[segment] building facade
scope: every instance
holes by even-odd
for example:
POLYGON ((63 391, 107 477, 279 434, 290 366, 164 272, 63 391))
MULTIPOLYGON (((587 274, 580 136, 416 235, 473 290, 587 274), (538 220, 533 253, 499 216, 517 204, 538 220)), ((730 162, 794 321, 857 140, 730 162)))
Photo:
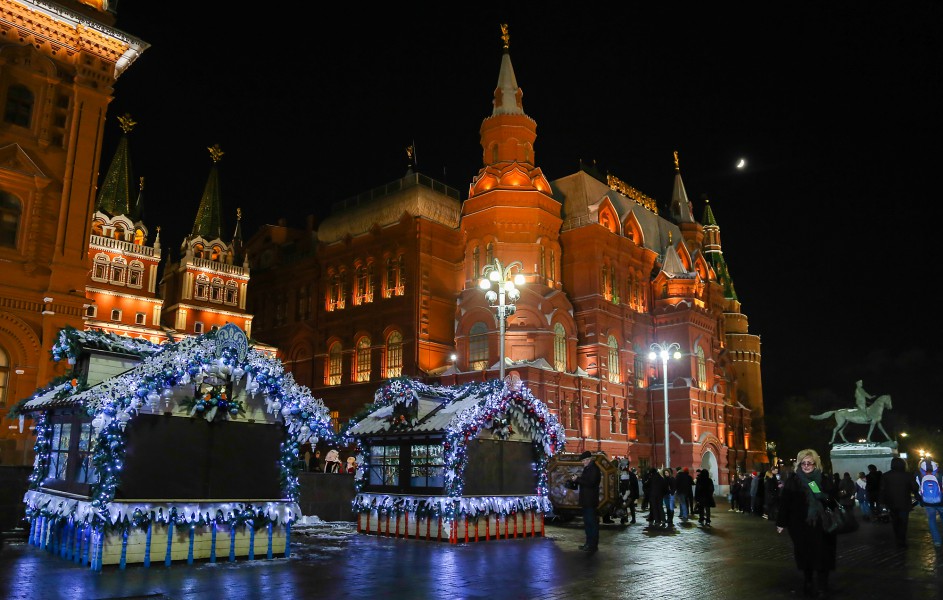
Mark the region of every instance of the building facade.
POLYGON ((50 359, 49 350, 61 327, 83 328, 88 301, 85 288, 89 273, 88 256, 105 117, 115 82, 147 48, 148 44, 113 27, 116 18, 103 0, 43 2, 28 0, 0 0, 0 163, 0 416, 0 462, 19 465, 31 459, 33 436, 16 421, 5 418, 11 406, 65 371, 50 359))
POLYGON ((480 127, 483 166, 472 179, 466 196, 409 168, 405 177, 335 205, 331 216, 302 230, 282 224, 262 228, 247 242, 258 292, 250 291, 250 310, 257 315, 256 335, 279 348, 296 381, 313 389, 342 423, 360 413, 386 379, 404 376, 452 385, 498 377, 502 355, 507 376, 521 379, 558 417, 567 430, 567 451, 600 450, 611 456, 627 456, 640 467, 664 465, 667 445, 672 466, 710 469, 721 486, 735 470, 758 469, 766 462, 759 336, 750 333, 722 251, 719 226, 708 203, 697 221, 686 193, 677 156, 668 219, 658 214, 657 201, 613 176, 599 177, 588 169, 551 181, 544 175, 535 159, 536 122, 525 113, 506 40, 491 112, 480 127), (477 284, 490 270, 524 279, 507 296, 504 327, 493 302, 477 284), (668 371, 647 357, 654 344, 678 344, 681 358, 669 361, 668 371), (670 443, 665 444, 666 405, 670 443))

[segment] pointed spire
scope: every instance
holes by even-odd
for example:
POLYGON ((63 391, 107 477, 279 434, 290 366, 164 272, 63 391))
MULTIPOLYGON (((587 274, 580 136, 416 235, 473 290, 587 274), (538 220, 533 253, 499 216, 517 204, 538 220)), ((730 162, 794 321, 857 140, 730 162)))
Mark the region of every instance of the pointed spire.
POLYGON ((670 214, 673 220, 677 223, 691 223, 695 222, 692 213, 692 207, 691 203, 688 199, 686 192, 680 173, 678 152, 674 150, 674 163, 676 172, 670 207, 670 214))
POLYGON ((144 203, 143 195, 144 185, 144 177, 139 177, 139 189, 136 201, 132 211, 132 220, 137 221, 143 221, 144 203))
POLYGON ((522 92, 517 83, 509 53, 509 43, 508 24, 501 24, 503 47, 503 54, 499 74, 497 86, 494 93, 493 108, 492 116, 503 115, 525 115, 522 105, 522 92))
POLYGON ((117 148, 96 199, 96 210, 107 214, 113 217, 120 215, 130 215, 131 172, 130 159, 128 147, 128 135, 136 124, 128 113, 117 118, 123 132, 117 148))
POLYGON ((662 267, 663 271, 672 276, 681 275, 687 273, 687 272, 674 246, 670 245, 666 248, 664 263, 662 267))
POLYGON ((156 226, 156 234, 154 244, 154 248, 159 251, 161 246, 160 241, 160 226, 156 226))
POLYGON ((220 196, 217 165, 224 153, 217 144, 208 148, 213 163, 203 194, 191 234, 195 236, 199 236, 206 240, 222 239, 221 201, 220 196))
POLYGON ((241 249, 242 241, 243 241, 241 229, 241 221, 242 215, 241 208, 237 208, 236 214, 237 216, 237 222, 233 236, 232 244, 235 248, 238 245, 241 249))
POLYGON ((738 300, 731 276, 723 254, 720 238, 720 229, 710 207, 709 200, 705 198, 705 206, 703 220, 705 235, 704 251, 705 257, 712 266, 717 276, 717 280, 724 290, 724 298, 738 300))
POLYGON ((717 226, 717 223, 709 204, 709 200, 706 198, 704 198, 705 202, 705 206, 703 214, 702 223, 706 226, 713 225, 717 226))

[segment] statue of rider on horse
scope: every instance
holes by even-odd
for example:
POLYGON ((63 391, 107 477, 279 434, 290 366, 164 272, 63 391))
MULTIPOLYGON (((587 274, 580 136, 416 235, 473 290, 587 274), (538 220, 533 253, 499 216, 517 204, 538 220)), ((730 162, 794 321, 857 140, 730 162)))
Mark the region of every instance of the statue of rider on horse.
POLYGON ((855 396, 856 408, 835 410, 816 415, 809 416, 816 421, 826 419, 834 415, 836 424, 829 444, 834 444, 836 435, 840 436, 844 442, 849 443, 842 432, 848 423, 862 424, 870 424, 866 439, 870 443, 872 434, 876 426, 883 433, 888 441, 893 441, 881 424, 884 409, 892 409, 891 396, 886 394, 876 397, 864 390, 862 380, 857 380, 856 385, 855 396), (872 404, 868 407, 867 400, 874 400, 872 404))

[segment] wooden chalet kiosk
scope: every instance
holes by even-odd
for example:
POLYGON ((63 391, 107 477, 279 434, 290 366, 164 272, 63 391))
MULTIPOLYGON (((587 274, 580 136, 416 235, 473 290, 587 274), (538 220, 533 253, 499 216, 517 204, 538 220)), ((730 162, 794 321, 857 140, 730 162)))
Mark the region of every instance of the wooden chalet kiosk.
POLYGON ((551 511, 547 485, 547 467, 549 459, 564 449, 565 437, 563 428, 540 400, 511 375, 509 384, 496 380, 450 387, 429 386, 407 379, 394 379, 376 393, 372 411, 346 431, 357 443, 362 456, 355 479, 358 491, 353 503, 360 533, 457 543, 544 535, 544 514, 551 511))
POLYGON ((25 501, 30 528, 29 541, 55 555, 99 570, 105 565, 183 561, 289 556, 291 524, 300 517, 297 477, 293 474, 300 444, 334 437, 325 405, 296 383, 278 360, 250 346, 242 330, 231 324, 206 334, 163 345, 101 332, 64 329, 51 353, 56 360, 65 358, 74 365, 73 374, 63 381, 56 381, 19 405, 17 411, 32 414, 36 425, 36 459, 25 501))

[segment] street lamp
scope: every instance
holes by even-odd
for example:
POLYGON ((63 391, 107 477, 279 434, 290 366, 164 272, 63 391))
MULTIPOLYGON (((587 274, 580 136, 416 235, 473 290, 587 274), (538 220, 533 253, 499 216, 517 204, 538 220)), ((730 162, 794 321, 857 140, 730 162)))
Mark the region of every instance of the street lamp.
POLYGON ((503 383, 505 375, 505 338, 507 317, 513 314, 516 310, 515 303, 520 297, 520 292, 517 288, 525 283, 525 279, 521 271, 524 267, 520 261, 515 261, 504 267, 496 257, 493 264, 485 265, 482 270, 483 277, 479 282, 479 287, 486 292, 485 297, 491 306, 496 308, 499 324, 500 368, 500 379, 503 383), (519 272, 512 277, 511 270, 516 267, 519 272))
POLYGON ((663 375, 662 379, 664 394, 664 413, 665 467, 670 468, 669 414, 668 401, 667 378, 668 364, 669 356, 677 359, 681 359, 680 346, 676 341, 669 344, 652 343, 650 347, 649 359, 654 360, 659 357, 661 358, 663 367, 663 375))

